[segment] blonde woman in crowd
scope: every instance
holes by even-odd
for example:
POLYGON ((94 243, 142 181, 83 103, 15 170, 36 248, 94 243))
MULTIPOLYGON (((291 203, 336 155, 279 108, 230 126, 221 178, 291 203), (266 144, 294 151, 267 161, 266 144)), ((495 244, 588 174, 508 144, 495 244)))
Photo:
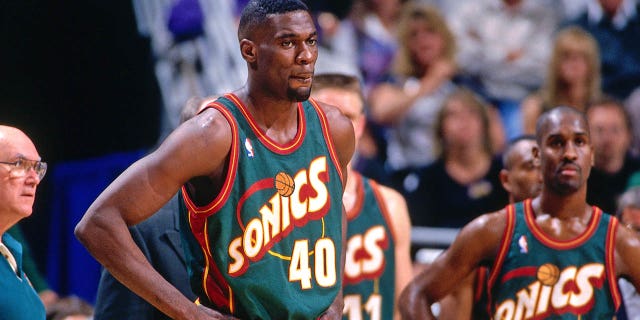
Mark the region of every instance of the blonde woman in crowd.
POLYGON ((584 111, 588 103, 598 98, 602 95, 601 87, 600 60, 599 48, 594 38, 587 32, 576 26, 570 26, 560 31, 556 37, 552 55, 549 65, 545 83, 540 91, 529 96, 523 101, 522 108, 524 132, 529 135, 535 133, 535 124, 538 116, 552 107, 562 105, 569 106, 584 111))
POLYGON ((388 127, 387 164, 391 171, 392 183, 399 189, 403 189, 403 181, 406 176, 417 169, 427 165, 435 160, 433 127, 438 113, 445 99, 455 88, 452 79, 456 71, 454 56, 456 47, 454 37, 441 14, 436 8, 416 3, 409 2, 404 5, 398 27, 398 39, 399 47, 395 57, 389 80, 373 88, 369 96, 371 120, 388 127))

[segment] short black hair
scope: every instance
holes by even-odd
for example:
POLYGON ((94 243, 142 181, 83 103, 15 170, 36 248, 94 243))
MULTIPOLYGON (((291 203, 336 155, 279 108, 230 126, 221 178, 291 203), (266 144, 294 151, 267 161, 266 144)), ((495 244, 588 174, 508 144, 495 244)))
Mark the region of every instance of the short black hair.
POLYGON ((252 0, 243 8, 239 22, 238 35, 239 40, 247 37, 249 32, 256 27, 261 27, 269 15, 286 13, 301 10, 310 12, 308 6, 300 0, 252 0))
POLYGON ((505 149, 502 154, 502 163, 504 168, 508 170, 510 169, 511 165, 509 161, 510 156, 511 152, 513 152, 515 145, 522 141, 531 141, 536 142, 536 138, 534 135, 530 135, 526 134, 528 135, 521 135, 516 137, 509 141, 505 149))
POLYGON ((548 124, 550 116, 555 113, 572 114, 577 115, 583 122, 589 136, 589 128, 588 121, 586 115, 582 112, 572 107, 566 106, 557 106, 545 112, 537 118, 536 127, 536 140, 539 145, 542 145, 542 132, 548 124))

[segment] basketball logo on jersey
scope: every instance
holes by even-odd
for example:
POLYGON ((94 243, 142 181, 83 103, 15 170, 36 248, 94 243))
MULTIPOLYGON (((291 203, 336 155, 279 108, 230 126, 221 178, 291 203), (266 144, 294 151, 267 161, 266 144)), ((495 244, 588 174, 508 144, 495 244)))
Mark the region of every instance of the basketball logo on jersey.
POLYGON ((248 219, 246 223, 239 221, 244 233, 232 240, 228 247, 228 253, 231 261, 228 266, 228 273, 232 276, 239 276, 245 273, 251 262, 260 261, 267 252, 286 261, 292 259, 289 253, 275 252, 270 251, 274 244, 290 234, 295 227, 302 227, 310 221, 322 219, 329 212, 330 201, 327 183, 328 179, 327 157, 323 156, 311 161, 308 168, 299 170, 293 177, 284 172, 280 172, 274 177, 258 181, 252 186, 247 189, 247 193, 242 196, 238 206, 237 212, 242 212, 247 199, 261 192, 273 192, 268 200, 257 207, 254 217, 248 219))
POLYGON ((245 138, 245 142, 244 144, 245 148, 247 151, 247 155, 249 158, 253 158, 254 156, 254 152, 252 144, 249 138, 245 138))
POLYGON ((591 310, 595 302, 594 293, 596 289, 601 289, 605 279, 605 269, 603 264, 597 263, 587 264, 581 267, 570 266, 560 271, 557 266, 549 263, 540 266, 536 271, 536 280, 515 293, 516 299, 508 299, 497 304, 494 319, 516 320, 547 317, 554 314, 558 315, 567 313, 584 314, 591 310))
POLYGON ((344 280, 346 284, 356 283, 366 279, 374 279, 378 278, 383 274, 385 267, 384 250, 388 248, 389 244, 389 240, 384 227, 379 224, 370 228, 362 234, 357 234, 352 236, 348 239, 344 275, 344 280))

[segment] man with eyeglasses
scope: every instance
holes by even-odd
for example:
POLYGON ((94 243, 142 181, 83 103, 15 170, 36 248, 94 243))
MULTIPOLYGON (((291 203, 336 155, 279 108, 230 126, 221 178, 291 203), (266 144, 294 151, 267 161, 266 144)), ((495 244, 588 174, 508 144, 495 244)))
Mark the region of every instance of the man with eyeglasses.
POLYGON ((1 237, 0 252, 3 256, 0 260, 0 313, 3 319, 46 319, 45 308, 38 295, 31 285, 22 267, 22 247, 19 242, 5 232, 22 219, 31 215, 37 187, 46 173, 46 163, 42 162, 35 146, 26 134, 17 128, 6 126, 0 126, 0 233, 1 237))

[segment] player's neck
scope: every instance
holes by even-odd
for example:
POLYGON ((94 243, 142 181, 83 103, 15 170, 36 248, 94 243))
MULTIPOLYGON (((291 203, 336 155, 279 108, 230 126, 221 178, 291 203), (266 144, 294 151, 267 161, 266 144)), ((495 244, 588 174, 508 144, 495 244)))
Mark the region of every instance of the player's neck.
POLYGON ((590 215, 590 207, 586 202, 586 189, 583 188, 569 195, 560 195, 543 189, 541 196, 535 199, 533 203, 534 211, 537 215, 543 213, 560 219, 579 218, 584 218, 587 222, 590 215))

